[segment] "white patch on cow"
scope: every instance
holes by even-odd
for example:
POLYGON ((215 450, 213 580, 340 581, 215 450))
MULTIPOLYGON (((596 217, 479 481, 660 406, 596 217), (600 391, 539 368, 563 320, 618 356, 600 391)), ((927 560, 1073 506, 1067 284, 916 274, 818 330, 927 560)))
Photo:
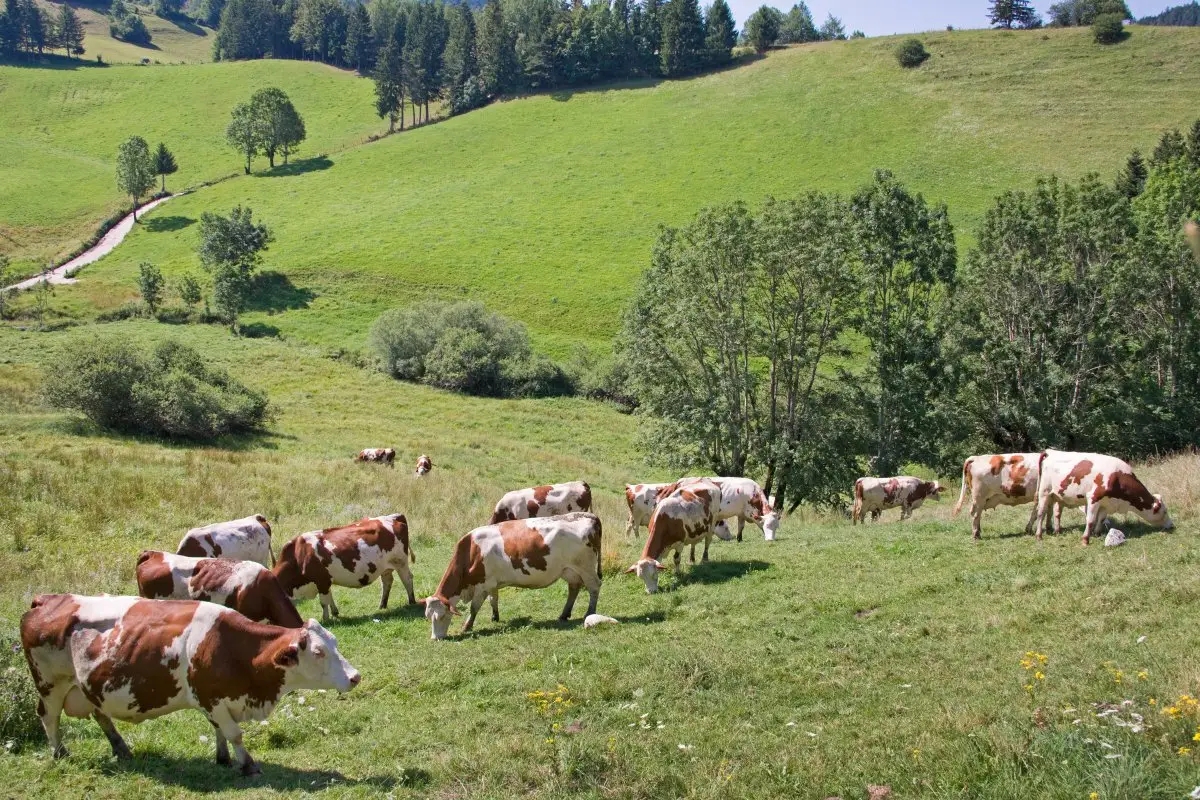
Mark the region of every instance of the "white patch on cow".
POLYGON ((256 561, 266 567, 270 567, 272 562, 270 533, 259 521, 256 514, 241 519, 216 523, 189 530, 180 541, 177 551, 182 550, 189 539, 194 540, 206 555, 234 560, 256 561), (216 553, 205 539, 211 537, 213 544, 220 548, 220 554, 216 553))

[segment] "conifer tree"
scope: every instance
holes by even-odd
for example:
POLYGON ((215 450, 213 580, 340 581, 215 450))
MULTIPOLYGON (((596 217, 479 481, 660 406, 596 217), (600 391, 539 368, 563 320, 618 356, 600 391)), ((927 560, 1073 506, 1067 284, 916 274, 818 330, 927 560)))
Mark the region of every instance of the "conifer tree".
POLYGON ((705 48, 709 63, 715 65, 723 65, 730 61, 732 48, 736 44, 737 36, 734 19, 726 0, 714 0, 708 9, 705 24, 706 31, 705 42, 705 48))
POLYGON ((370 70, 373 65, 375 54, 375 44, 370 17, 364 4, 356 3, 349 12, 348 17, 344 58, 348 66, 363 74, 370 70))
POLYGON ((1138 150, 1134 150, 1129 157, 1126 165, 1118 175, 1114 188, 1122 195, 1131 200, 1140 194, 1144 189, 1148 174, 1148 170, 1143 158, 1138 150))
POLYGON ((477 41, 477 52, 480 76, 483 82, 485 93, 491 97, 513 89, 516 75, 515 37, 506 23, 499 0, 488 0, 481 13, 477 41))
POLYGON ((694 73, 701 67, 705 35, 704 26, 697 0, 668 0, 663 9, 662 41, 660 54, 663 74, 668 77, 676 77, 694 73))
POLYGON ((176 160, 165 144, 160 142, 154 156, 155 174, 161 176, 162 182, 161 192, 165 193, 165 177, 178 171, 176 160))
POLYGON ((64 2, 60 7, 59 14, 56 23, 56 39, 59 46, 65 49, 68 56, 83 54, 84 31, 79 17, 71 6, 64 2))
POLYGON ((1031 0, 993 0, 989 10, 989 19, 992 25, 1005 29, 1037 27, 1040 20, 1031 0))
POLYGON ((403 109, 404 95, 403 64, 402 53, 405 34, 404 24, 397 24, 387 42, 378 54, 373 75, 375 86, 376 101, 375 105, 378 116, 389 119, 389 133, 394 132, 397 119, 399 119, 401 130, 404 130, 404 114, 403 109))

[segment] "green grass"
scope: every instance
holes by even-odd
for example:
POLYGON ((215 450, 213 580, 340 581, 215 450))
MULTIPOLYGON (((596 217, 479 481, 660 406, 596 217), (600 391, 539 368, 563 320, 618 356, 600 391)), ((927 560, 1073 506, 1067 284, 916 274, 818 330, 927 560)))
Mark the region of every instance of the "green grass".
MULTIPOLYGON (((923 37, 934 56, 919 70, 902 70, 892 56, 897 38, 811 45, 774 52, 758 62, 686 81, 619 85, 515 100, 335 155, 330 168, 283 180, 237 179, 173 203, 158 214, 193 221, 202 213, 248 202, 277 233, 266 264, 317 295, 305 310, 285 310, 269 322, 286 334, 326 345, 360 347, 371 321, 384 309, 423 297, 474 297, 529 324, 539 347, 561 356, 579 341, 605 348, 619 325, 620 311, 647 263, 658 224, 683 224, 703 205, 822 189, 850 192, 870 179, 872 168, 887 167, 934 202, 946 202, 964 246, 995 195, 1053 171, 1073 179, 1091 170, 1115 174, 1132 147, 1150 151, 1165 127, 1190 125, 1200 107, 1200 33, 1193 29, 1133 28, 1130 40, 1116 47, 1097 47, 1086 29, 933 33, 923 37)), ((79 315, 132 297, 135 264, 150 259, 170 274, 196 269, 196 226, 161 233, 142 228, 112 257, 85 272, 82 284, 62 295, 79 315)))
MULTIPOLYGON (((620 574, 641 545, 623 536, 622 482, 663 476, 640 465, 631 443, 634 419, 582 401, 482 401, 400 384, 273 340, 233 341, 214 327, 175 330, 244 380, 268 390, 280 410, 271 437, 197 449, 102 435, 71 417, 38 406, 35 385, 59 349, 100 331, 146 342, 163 337, 165 326, 125 323, 49 334, 0 331, 0 603, 0 635, 11 635, 32 594, 45 591, 130 593, 135 555, 145 547, 171 547, 189 525, 259 511, 273 519, 278 544, 299 532, 369 514, 404 511, 413 525, 418 593, 434 589, 455 538, 484 520, 500 492, 532 481, 584 477, 594 485, 605 530, 605 581, 599 608, 623 624, 590 631, 555 623, 565 589, 503 593, 500 625, 483 615, 474 634, 435 644, 423 617, 404 606, 377 612, 378 588, 335 591, 344 616, 332 626, 344 655, 365 674, 362 686, 342 698, 314 693, 286 701, 266 726, 248 726, 247 744, 266 774, 251 782, 213 764, 209 724, 191 711, 123 729, 137 757, 115 763, 98 728, 88 720, 65 725, 72 758, 53 763, 36 741, 2 758, 8 782, 49 797, 286 796, 485 798, 864 797, 866 784, 890 784, 898 797, 1181 798, 1200 781, 1200 760, 1176 754, 1198 723, 1170 722, 1156 709, 1200 685, 1194 608, 1200 599, 1200 458, 1190 456, 1138 470, 1153 490, 1165 493, 1179 528, 1170 535, 1122 524, 1135 538, 1118 550, 1079 546, 1079 514, 1068 511, 1068 534, 1038 544, 1022 534, 1024 509, 987 514, 982 543, 971 543, 967 519, 950 520, 951 499, 919 509, 913 522, 857 527, 829 515, 793 515, 771 546, 751 527, 745 544, 715 546, 713 563, 667 576, 662 593, 648 598, 636 578, 620 574), (1129 700, 1153 725, 1140 735, 1118 727, 1091 705, 1129 700), (397 446, 403 463, 395 471, 355 465, 350 455, 364 445, 397 446), (1021 687, 1029 677, 1018 663, 1028 649, 1049 657, 1033 698, 1021 687), (528 694, 562 687, 571 704, 560 714, 542 712, 528 694), (409 462, 427 451, 439 466, 428 480, 412 479, 409 462)), ((315 601, 301 605, 305 616, 318 615, 315 601)))
MULTIPOLYGON (((7 252, 24 272, 36 271, 49 261, 58 261, 90 236, 102 219, 128 206, 129 199, 118 194, 114 176, 114 160, 119 143, 131 135, 143 135, 154 149, 161 140, 175 153, 180 171, 168 179, 168 188, 176 190, 241 172, 239 157, 223 143, 231 108, 265 85, 279 86, 290 95, 306 120, 309 136, 297 157, 302 160, 360 143, 379 126, 371 108, 371 82, 321 64, 287 61, 263 61, 176 66, 96 66, 94 62, 77 62, 73 68, 0 67, 0 229, 0 252, 7 252)), ((266 168, 265 158, 255 168, 266 168)))
MULTIPOLYGON (((83 25, 85 36, 83 59, 95 62, 98 55, 107 63, 140 63, 144 58, 162 64, 195 63, 210 61, 215 31, 205 28, 185 19, 168 20, 153 14, 148 3, 140 8, 142 20, 151 35, 151 43, 147 46, 136 45, 112 38, 109 33, 110 20, 106 15, 107 3, 96 5, 78 2, 71 2, 83 25)), ((42 0, 38 3, 56 18, 62 4, 42 0)))

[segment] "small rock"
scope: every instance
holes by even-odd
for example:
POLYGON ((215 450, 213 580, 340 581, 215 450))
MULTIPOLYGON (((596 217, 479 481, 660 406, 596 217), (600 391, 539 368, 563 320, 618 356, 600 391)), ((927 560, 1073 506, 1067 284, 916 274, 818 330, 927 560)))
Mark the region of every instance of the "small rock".
POLYGON ((1125 534, 1120 530, 1114 528, 1108 532, 1104 542, 1105 547, 1115 547, 1124 544, 1126 540, 1125 534))
POLYGON ((619 624, 618 620, 614 618, 598 614, 590 614, 585 617, 584 624, 584 628, 592 628, 602 624, 619 624))
POLYGON ((868 796, 868 800, 885 800, 892 796, 892 791, 890 786, 886 785, 867 785, 868 796))

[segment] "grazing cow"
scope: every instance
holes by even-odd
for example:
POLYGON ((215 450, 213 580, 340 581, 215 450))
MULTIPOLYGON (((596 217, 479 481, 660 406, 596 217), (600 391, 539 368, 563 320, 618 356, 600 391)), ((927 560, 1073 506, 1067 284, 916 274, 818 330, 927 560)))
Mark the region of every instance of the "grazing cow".
POLYGON ((419 477, 428 474, 434 466, 428 456, 422 454, 418 459, 416 465, 415 474, 419 477))
POLYGON ((697 478, 693 477, 682 479, 661 489, 658 494, 660 498, 668 495, 680 486, 703 481, 709 481, 721 488, 721 504, 716 514, 718 520, 734 518, 738 520, 737 541, 742 541, 744 524, 749 521, 763 528, 765 541, 773 541, 780 521, 780 515, 774 510, 774 498, 769 498, 756 481, 742 477, 717 477, 697 478))
POLYGON ((1147 522, 1168 531, 1174 527, 1161 496, 1151 494, 1136 476, 1128 463, 1108 455, 1047 450, 1040 454, 1036 536, 1041 541, 1050 504, 1055 503, 1071 507, 1085 507, 1085 527, 1081 542, 1087 544, 1099 524, 1111 513, 1135 513, 1147 522))
POLYGON ((644 581, 647 593, 654 594, 658 587, 658 571, 666 568, 658 559, 666 552, 673 549, 676 569, 680 566, 682 547, 693 544, 692 559, 694 564, 694 545, 704 539, 706 561, 708 540, 714 535, 728 542, 733 538, 724 522, 717 519, 717 513, 721 503, 722 489, 711 481, 699 480, 677 488, 658 502, 650 519, 648 536, 641 558, 626 570, 626 574, 635 573, 644 581))
POLYGON ((360 451, 355 458, 356 462, 369 463, 379 463, 394 468, 395 452, 394 448, 368 448, 360 451))
POLYGON ((491 599, 493 621, 499 621, 498 592, 501 587, 544 588, 561 579, 568 583, 567 601, 559 618, 563 622, 570 618, 577 595, 583 586, 590 592, 587 614, 595 614, 601 583, 602 528, 600 519, 592 513, 572 513, 564 515, 504 522, 476 528, 460 539, 435 593, 424 600, 426 618, 431 622, 433 640, 446 638, 452 616, 460 599, 470 601, 470 612, 463 628, 464 633, 471 630, 476 616, 486 599, 491 599))
POLYGON ((207 557, 254 561, 268 567, 274 566, 275 560, 271 545, 271 526, 263 515, 253 515, 238 520, 216 523, 189 530, 181 540, 176 552, 180 555, 203 558, 207 557))
POLYGON ((635 535, 641 526, 647 525, 655 507, 660 490, 673 484, 667 483, 625 484, 625 493, 628 510, 628 517, 626 529, 626 536, 635 535))
POLYGON ((576 481, 565 483, 527 488, 508 492, 496 503, 493 514, 488 524, 493 525, 503 521, 542 517, 556 516, 580 511, 587 512, 591 511, 592 499, 590 487, 585 481, 576 481))
POLYGON ((295 601, 319 595, 325 621, 340 614, 331 592, 333 585, 354 588, 366 587, 378 577, 382 583, 381 609, 386 609, 393 580, 393 572, 398 574, 406 590, 409 603, 416 603, 409 560, 415 563, 415 555, 410 545, 408 525, 403 514, 395 514, 374 518, 364 518, 350 525, 301 534, 290 541, 282 548, 274 573, 284 591, 295 601))
POLYGON ((852 516, 852 523, 865 522, 865 514, 869 512, 873 521, 877 520, 882 511, 897 507, 901 508, 901 521, 911 516, 912 511, 920 507, 926 498, 938 501, 943 487, 936 481, 923 481, 918 478, 907 476, 880 478, 863 477, 856 480, 854 490, 854 502, 852 516))
POLYGON ((958 500, 953 510, 953 516, 958 515, 969 493, 971 503, 972 527, 973 539, 981 539, 981 518, 983 511, 1000 506, 1015 506, 1030 503, 1034 504, 1025 531, 1032 534, 1037 512, 1037 494, 1040 453, 980 454, 966 459, 963 465, 963 482, 958 500))
POLYGON ((143 551, 137 559, 136 576, 139 594, 148 599, 187 599, 212 602, 235 610, 250 619, 290 628, 303 627, 303 620, 272 572, 257 562, 187 557, 158 551, 143 551))
POLYGON ((312 619, 299 630, 257 623, 232 610, 210 603, 185 600, 149 600, 137 597, 60 595, 39 595, 20 621, 21 642, 40 700, 37 709, 55 757, 68 755, 59 738, 60 713, 79 718, 92 716, 104 732, 117 758, 128 758, 132 754, 111 720, 139 722, 184 709, 201 710, 215 730, 218 764, 230 764, 229 743, 234 749, 238 765, 246 776, 261 772, 243 746, 240 722, 266 719, 283 695, 296 690, 331 689, 344 693, 360 683, 360 674, 338 653, 336 638, 312 619))

